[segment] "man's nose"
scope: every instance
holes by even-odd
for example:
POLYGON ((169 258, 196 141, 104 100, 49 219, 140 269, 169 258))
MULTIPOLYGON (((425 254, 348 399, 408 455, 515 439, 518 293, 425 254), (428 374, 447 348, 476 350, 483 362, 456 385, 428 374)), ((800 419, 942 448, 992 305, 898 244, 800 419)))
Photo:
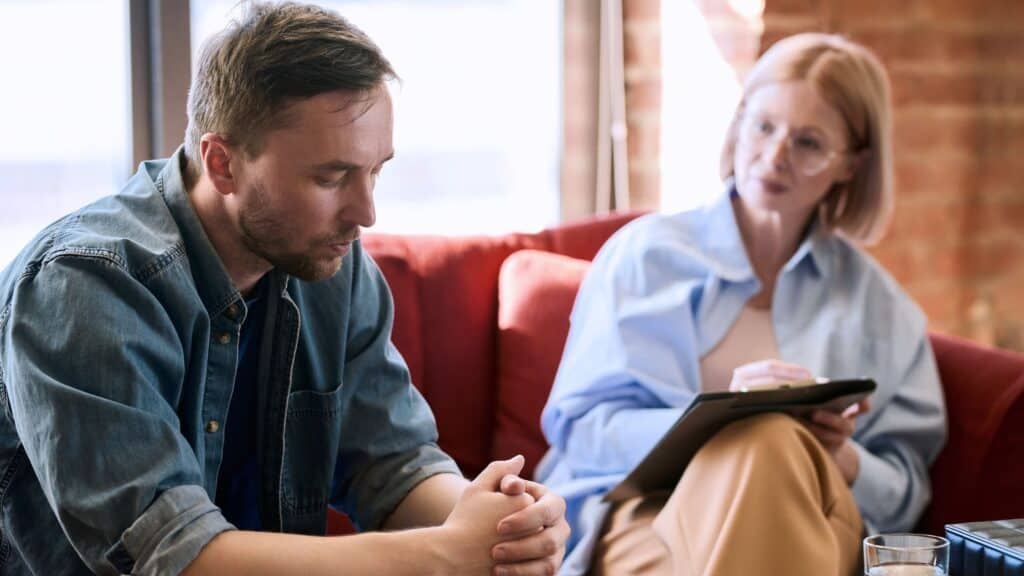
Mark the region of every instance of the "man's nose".
POLYGON ((372 174, 367 174, 361 178, 353 185, 351 199, 351 203, 346 208, 345 219, 364 228, 368 228, 374 225, 376 219, 374 199, 373 198, 375 179, 372 174))

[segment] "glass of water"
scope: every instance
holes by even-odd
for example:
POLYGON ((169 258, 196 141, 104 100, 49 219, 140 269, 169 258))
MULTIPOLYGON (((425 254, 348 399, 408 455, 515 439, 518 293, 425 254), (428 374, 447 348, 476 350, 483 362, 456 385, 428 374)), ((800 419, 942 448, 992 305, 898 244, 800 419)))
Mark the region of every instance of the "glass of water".
POLYGON ((949 542, 945 538, 922 534, 901 533, 876 535, 865 538, 863 546, 865 576, 948 576, 949 556, 949 542))

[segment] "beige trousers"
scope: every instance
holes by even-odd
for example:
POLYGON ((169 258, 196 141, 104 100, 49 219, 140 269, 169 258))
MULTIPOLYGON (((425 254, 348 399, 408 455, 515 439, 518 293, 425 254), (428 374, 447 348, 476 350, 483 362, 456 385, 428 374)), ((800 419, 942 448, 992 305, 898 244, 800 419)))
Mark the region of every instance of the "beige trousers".
POLYGON ((829 453, 798 421, 779 413, 746 418, 723 429, 697 453, 673 492, 647 495, 620 503, 611 511, 594 555, 592 573, 600 576, 651 575, 699 576, 853 576, 860 571, 860 543, 864 526, 852 495, 829 453))

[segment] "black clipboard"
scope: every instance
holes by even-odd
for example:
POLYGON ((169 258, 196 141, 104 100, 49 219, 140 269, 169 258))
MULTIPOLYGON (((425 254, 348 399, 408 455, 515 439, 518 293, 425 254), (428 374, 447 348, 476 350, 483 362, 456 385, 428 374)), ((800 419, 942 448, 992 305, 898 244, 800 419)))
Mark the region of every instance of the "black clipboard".
POLYGON ((818 409, 840 412, 872 393, 877 387, 874 380, 866 378, 836 380, 820 379, 783 385, 776 388, 736 392, 703 393, 697 395, 678 420, 631 473, 604 496, 603 501, 616 502, 660 490, 672 490, 682 476, 689 462, 703 444, 729 423, 752 415, 769 412, 782 412, 800 417, 818 409))

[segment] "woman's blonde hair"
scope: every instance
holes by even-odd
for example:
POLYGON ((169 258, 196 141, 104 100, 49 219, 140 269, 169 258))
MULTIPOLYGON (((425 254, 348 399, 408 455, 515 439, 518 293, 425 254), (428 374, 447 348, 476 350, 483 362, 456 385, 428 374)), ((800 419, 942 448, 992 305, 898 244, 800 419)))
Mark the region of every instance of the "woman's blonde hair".
POLYGON ((835 185, 818 206, 820 222, 827 230, 837 231, 858 242, 870 244, 880 239, 888 226, 893 204, 893 173, 890 88, 887 73, 878 58, 866 48, 840 36, 816 33, 804 33, 784 38, 773 45, 755 64, 744 84, 743 95, 731 122, 721 157, 720 171, 723 179, 732 177, 739 122, 747 99, 758 89, 770 83, 804 80, 810 83, 822 97, 840 113, 847 127, 851 153, 862 154, 863 158, 849 183, 835 185))

